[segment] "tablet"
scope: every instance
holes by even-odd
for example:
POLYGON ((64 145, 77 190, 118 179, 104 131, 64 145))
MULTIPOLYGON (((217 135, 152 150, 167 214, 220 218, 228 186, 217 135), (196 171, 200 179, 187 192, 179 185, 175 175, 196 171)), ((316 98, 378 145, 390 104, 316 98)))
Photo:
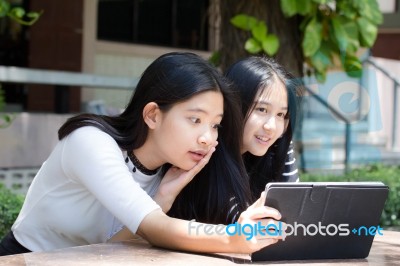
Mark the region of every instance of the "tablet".
POLYGON ((281 220, 287 224, 285 232, 280 232, 285 238, 277 243, 252 254, 252 260, 256 261, 275 260, 334 259, 364 258, 368 256, 374 237, 382 234, 382 228, 378 225, 388 194, 388 187, 380 182, 317 182, 279 183, 267 183, 266 190, 266 200, 265 205, 278 209, 282 216, 281 220))

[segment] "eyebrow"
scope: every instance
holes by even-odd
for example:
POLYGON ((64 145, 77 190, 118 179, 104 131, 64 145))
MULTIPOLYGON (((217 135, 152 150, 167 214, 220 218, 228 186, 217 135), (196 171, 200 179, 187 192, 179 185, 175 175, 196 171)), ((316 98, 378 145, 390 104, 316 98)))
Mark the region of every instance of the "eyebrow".
MULTIPOLYGON (((255 104, 262 104, 270 106, 273 105, 271 103, 263 100, 259 101, 255 101, 255 104)), ((288 107, 281 107, 282 110, 288 110, 288 107)))
MULTIPOLYGON (((192 108, 187 110, 190 112, 198 112, 203 113, 207 115, 208 115, 210 114, 206 111, 200 108, 192 108)), ((219 114, 216 116, 223 117, 223 114, 219 114)))

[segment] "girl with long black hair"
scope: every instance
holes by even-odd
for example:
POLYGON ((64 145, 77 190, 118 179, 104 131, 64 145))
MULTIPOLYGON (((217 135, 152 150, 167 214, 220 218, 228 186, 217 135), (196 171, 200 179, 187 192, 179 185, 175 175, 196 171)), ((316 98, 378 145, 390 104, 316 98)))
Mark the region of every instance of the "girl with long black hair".
MULTIPOLYGON (((216 197, 209 197, 204 203, 209 209, 205 213, 210 216, 212 212, 217 216, 225 214, 228 208, 223 199, 234 195, 241 209, 246 207, 249 197, 248 180, 243 178, 244 170, 239 149, 240 135, 240 111, 233 96, 224 79, 218 71, 198 56, 190 53, 171 53, 159 57, 145 70, 127 107, 122 114, 114 117, 89 114, 83 114, 70 118, 59 130, 59 142, 39 171, 30 187, 21 211, 10 232, 1 242, 0 255, 6 255, 34 251, 43 251, 81 245, 100 243, 110 240, 130 238, 132 233, 140 235, 154 245, 174 249, 201 252, 222 252, 251 253, 277 241, 278 237, 261 238, 257 236, 248 242, 245 235, 211 234, 201 231, 188 235, 188 229, 193 226, 193 222, 172 218, 166 215, 179 192, 197 175, 195 180, 204 179, 217 187, 208 187, 202 192, 213 194, 217 191, 216 197), (231 129, 231 133, 217 134, 220 126, 231 129)), ((239 222, 254 224, 260 221, 265 225, 271 220, 266 218, 280 219, 279 211, 263 206, 262 198, 240 214, 239 222)))

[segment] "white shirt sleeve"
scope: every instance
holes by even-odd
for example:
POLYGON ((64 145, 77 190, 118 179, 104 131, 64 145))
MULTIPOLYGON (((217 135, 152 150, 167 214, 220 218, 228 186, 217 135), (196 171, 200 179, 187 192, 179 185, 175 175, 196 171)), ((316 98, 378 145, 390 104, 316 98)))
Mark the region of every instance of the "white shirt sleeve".
POLYGON ((105 132, 93 127, 83 127, 72 132, 67 138, 62 152, 62 167, 65 172, 71 179, 81 183, 103 206, 135 234, 141 222, 145 216, 154 210, 160 208, 146 192, 142 189, 138 183, 134 181, 130 172, 124 161, 122 153, 119 147, 113 138, 105 132))

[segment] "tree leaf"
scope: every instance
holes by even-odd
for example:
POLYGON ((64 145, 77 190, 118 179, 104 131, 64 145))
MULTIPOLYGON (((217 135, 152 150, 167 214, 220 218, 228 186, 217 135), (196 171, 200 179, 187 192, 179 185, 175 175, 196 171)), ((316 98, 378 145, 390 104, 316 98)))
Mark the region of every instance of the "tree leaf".
POLYGON ((215 66, 219 66, 220 65, 221 57, 221 51, 219 50, 213 52, 208 60, 209 62, 215 66))
POLYGON ((267 27, 265 23, 266 22, 260 21, 256 26, 251 29, 252 34, 254 38, 260 42, 263 42, 261 41, 265 40, 267 33, 267 27))
POLYGON ((325 4, 329 1, 327 0, 312 0, 312 2, 319 4, 325 4))
POLYGON ((282 0, 280 1, 281 7, 281 9, 285 16, 290 17, 296 14, 297 12, 297 7, 296 0, 282 0))
POLYGON ((352 3, 352 1, 337 1, 336 3, 336 7, 337 13, 342 15, 352 20, 355 19, 358 14, 357 10, 352 3))
POLYGON ((361 17, 357 19, 357 21, 358 29, 360 33, 361 45, 365 47, 372 47, 376 39, 378 30, 377 27, 368 20, 364 18, 361 17))
POLYGON ((316 53, 310 58, 312 66, 319 72, 322 72, 320 73, 326 72, 327 68, 331 65, 331 60, 329 51, 328 50, 327 51, 325 46, 321 47, 321 49, 318 49, 316 53))
POLYGON ((302 43, 303 52, 306 57, 312 56, 319 48, 321 43, 322 35, 322 25, 314 19, 310 21, 306 27, 304 37, 302 43))
POLYGON ((336 18, 334 16, 331 20, 331 23, 333 32, 333 36, 334 36, 339 48, 340 53, 344 53, 345 54, 347 49, 348 43, 348 38, 344 28, 340 21, 336 18))
POLYGON ((362 73, 362 64, 360 60, 355 56, 347 56, 346 58, 343 66, 348 76, 349 75, 351 77, 361 77, 362 73))
POLYGON ((376 0, 353 0, 353 6, 357 8, 361 16, 370 20, 373 24, 378 25, 382 23, 383 21, 383 17, 381 12, 380 11, 379 6, 376 0))
POLYGON ((38 18, 40 15, 40 13, 36 12, 30 12, 25 15, 28 17, 34 19, 38 18))
POLYGON ((262 49, 262 48, 259 42, 253 38, 249 38, 246 42, 245 45, 245 50, 252 54, 256 54, 260 52, 262 49))
POLYGON ((0 17, 3 17, 7 15, 10 9, 10 4, 8 2, 4 1, 0 1, 0 17))
POLYGON ((316 80, 320 83, 325 83, 326 79, 326 72, 320 72, 316 71, 315 74, 316 80))
POLYGON ((297 8, 296 6, 297 12, 297 13, 304 16, 305 15, 309 14, 311 10, 311 1, 309 0, 297 0, 296 2, 297 8))
POLYGON ((276 54, 279 48, 279 40, 277 36, 273 34, 269 34, 266 38, 262 43, 262 47, 265 52, 270 56, 272 56, 276 54))
POLYGON ((250 30, 257 25, 258 21, 255 17, 250 16, 243 14, 239 14, 230 19, 230 21, 234 26, 243 30, 247 30, 248 31, 250 30))
POLYGON ((348 22, 343 23, 343 28, 347 36, 348 45, 347 48, 347 52, 353 54, 358 50, 360 46, 359 37, 358 38, 359 34, 357 24, 353 21, 349 20, 348 22))
POLYGON ((15 7, 11 9, 9 15, 10 15, 17 18, 22 19, 25 14, 25 10, 23 8, 17 7, 15 7))

